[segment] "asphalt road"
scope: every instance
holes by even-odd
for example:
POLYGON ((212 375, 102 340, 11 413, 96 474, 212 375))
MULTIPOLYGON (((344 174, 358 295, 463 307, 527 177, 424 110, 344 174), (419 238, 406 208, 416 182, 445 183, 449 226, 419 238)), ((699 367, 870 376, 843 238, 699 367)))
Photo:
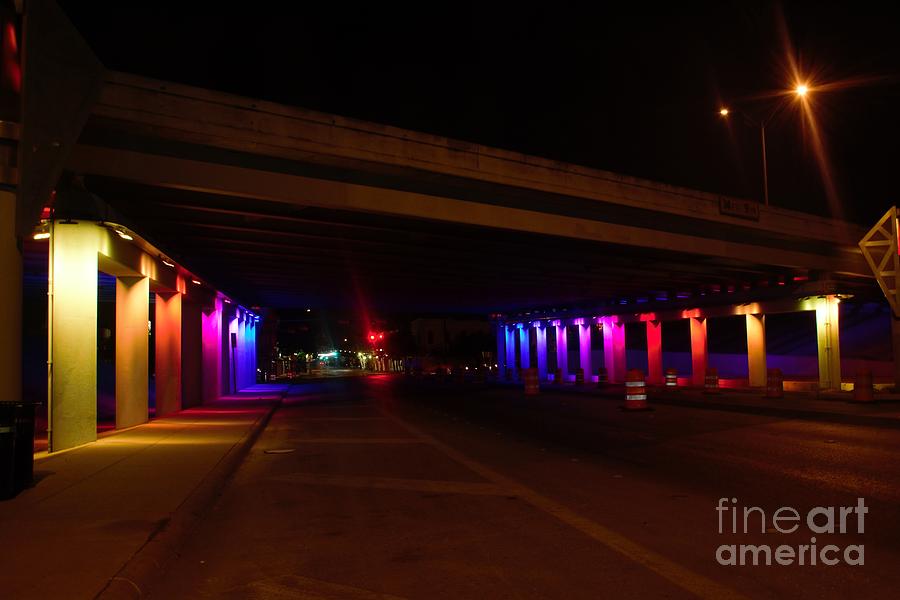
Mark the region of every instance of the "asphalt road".
POLYGON ((514 390, 429 384, 413 385, 388 376, 296 385, 220 499, 199 526, 152 593, 152 598, 423 598, 819 598, 893 597, 900 585, 900 429, 863 427, 669 406, 642 413, 624 413, 615 400, 550 392, 531 399, 514 390), (723 566, 716 560, 720 545, 791 546, 796 553, 815 536, 817 563, 783 565, 723 566), (859 497, 865 501, 864 533, 859 533, 856 513, 846 514, 847 533, 812 533, 804 518, 813 507, 857 506, 859 497), (768 515, 764 525, 753 511, 745 535, 740 512, 737 533, 731 532, 730 512, 722 512, 724 533, 719 533, 719 498, 737 498, 737 507, 758 506, 768 515), (771 518, 779 507, 794 507, 803 518, 796 533, 778 533, 771 518), (864 565, 846 565, 844 548, 864 545, 864 565), (836 566, 823 565, 818 551, 830 544, 839 547, 824 556, 841 560, 836 566))

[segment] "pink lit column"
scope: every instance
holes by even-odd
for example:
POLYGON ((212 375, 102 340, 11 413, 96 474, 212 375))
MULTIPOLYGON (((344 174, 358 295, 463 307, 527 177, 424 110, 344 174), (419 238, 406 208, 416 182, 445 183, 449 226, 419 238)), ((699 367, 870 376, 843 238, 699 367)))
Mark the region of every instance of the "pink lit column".
POLYGON ((625 337, 624 324, 618 322, 613 317, 606 317, 602 319, 604 342, 604 361, 608 376, 610 382, 619 383, 624 382, 626 370, 625 337))
POLYGON ((696 386, 704 386, 708 361, 707 338, 707 320, 703 318, 690 317, 690 324, 691 351, 692 363, 692 384, 696 386))
POLYGON ((661 321, 655 320, 647 320, 646 324, 648 367, 648 373, 647 382, 656 385, 661 385, 664 381, 662 361, 661 328, 661 321))
POLYGON ((201 385, 202 389, 202 398, 204 402, 216 400, 222 395, 223 365, 222 351, 223 347, 222 312, 222 300, 217 298, 208 306, 203 307, 201 318, 202 327, 201 342, 202 355, 201 359, 202 369, 201 385))
POLYGON ((556 323, 557 361, 557 366, 561 373, 563 382, 568 379, 568 355, 567 342, 568 342, 566 326, 561 324, 558 320, 556 323))

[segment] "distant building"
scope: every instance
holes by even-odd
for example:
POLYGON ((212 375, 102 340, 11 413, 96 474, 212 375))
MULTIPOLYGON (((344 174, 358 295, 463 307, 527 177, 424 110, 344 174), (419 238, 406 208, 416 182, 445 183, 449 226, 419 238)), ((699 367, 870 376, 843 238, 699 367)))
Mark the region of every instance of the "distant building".
POLYGON ((411 321, 411 330, 419 355, 433 356, 437 355, 444 356, 470 353, 470 346, 481 346, 478 341, 484 338, 491 338, 492 334, 491 324, 487 320, 452 318, 419 318, 411 321))

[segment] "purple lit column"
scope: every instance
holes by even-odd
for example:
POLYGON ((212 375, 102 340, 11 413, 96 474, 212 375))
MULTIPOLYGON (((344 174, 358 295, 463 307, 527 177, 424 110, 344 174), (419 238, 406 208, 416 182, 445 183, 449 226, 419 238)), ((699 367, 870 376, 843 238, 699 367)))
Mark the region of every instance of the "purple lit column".
POLYGON ((547 331, 544 323, 536 322, 535 324, 537 363, 539 381, 547 381, 547 344, 546 335, 547 331))
POLYGON ((579 365, 583 369, 585 381, 590 381, 592 376, 591 353, 591 322, 587 319, 577 319, 573 322, 576 327, 579 335, 579 357, 580 361, 579 365))

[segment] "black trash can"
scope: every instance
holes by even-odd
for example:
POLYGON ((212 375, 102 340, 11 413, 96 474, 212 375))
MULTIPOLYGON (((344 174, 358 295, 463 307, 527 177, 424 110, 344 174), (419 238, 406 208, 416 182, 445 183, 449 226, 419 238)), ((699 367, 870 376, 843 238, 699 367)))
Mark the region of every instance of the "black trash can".
POLYGON ((33 479, 34 421, 35 410, 33 404, 20 402, 0 402, 0 499, 7 499, 13 497, 20 491, 30 486, 33 479))
POLYGON ((15 403, 0 402, 0 499, 7 499, 12 497, 16 494, 15 475, 15 435, 16 431, 15 422, 15 403))

